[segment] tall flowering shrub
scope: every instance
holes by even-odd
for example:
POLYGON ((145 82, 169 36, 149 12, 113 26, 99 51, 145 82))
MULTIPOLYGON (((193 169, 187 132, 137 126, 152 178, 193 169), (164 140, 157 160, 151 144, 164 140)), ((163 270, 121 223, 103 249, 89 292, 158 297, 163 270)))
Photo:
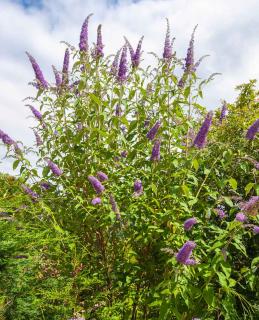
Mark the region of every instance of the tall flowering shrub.
POLYGON ((230 136, 225 134, 234 127, 229 118, 236 114, 234 108, 228 116, 226 104, 222 113, 209 111, 202 105, 203 87, 214 75, 202 81, 196 73, 203 58, 196 60, 194 49, 195 28, 192 34, 186 57, 180 60, 174 51, 168 23, 164 46, 156 57, 154 68, 144 68, 142 50, 147 50, 142 36, 135 51, 127 39, 111 58, 105 54, 105 40, 101 34, 101 26, 98 27, 96 44, 91 48, 88 43, 88 34, 92 29, 89 23, 90 14, 83 23, 78 48, 70 45, 66 48, 62 71, 54 67, 53 79, 46 81, 35 59, 28 53, 36 78, 36 92, 34 98, 28 98, 31 110, 36 119, 34 128, 36 143, 33 149, 37 156, 37 165, 31 164, 28 157, 30 150, 20 144, 19 153, 15 141, 2 134, 2 140, 7 146, 9 156, 15 157, 14 168, 19 168, 21 188, 40 209, 40 219, 38 223, 43 228, 53 228, 54 232, 62 235, 59 240, 64 253, 57 257, 48 246, 43 246, 40 253, 55 265, 57 279, 66 276, 72 284, 69 293, 73 302, 69 316, 79 314, 86 319, 190 319, 194 318, 207 319, 223 318, 230 319, 258 314, 256 303, 256 253, 248 250, 256 235, 258 219, 258 173, 254 170, 243 170, 240 161, 257 161, 258 135, 256 115, 230 136), (243 210, 244 206, 253 203, 253 213, 243 210), (68 236, 73 238, 73 244, 61 243, 68 236), (244 286, 254 298, 248 301, 244 286), (246 220, 235 219, 242 213, 246 220))

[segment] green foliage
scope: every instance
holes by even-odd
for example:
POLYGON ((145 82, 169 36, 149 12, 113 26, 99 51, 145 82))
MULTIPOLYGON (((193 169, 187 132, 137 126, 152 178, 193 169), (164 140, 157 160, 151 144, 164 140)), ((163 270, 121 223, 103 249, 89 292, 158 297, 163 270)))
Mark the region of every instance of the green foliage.
POLYGON ((258 237, 251 232, 251 225, 258 223, 258 216, 250 214, 248 227, 235 220, 235 214, 240 211, 238 203, 259 194, 258 173, 253 163, 258 155, 258 136, 252 142, 244 138, 247 129, 258 117, 258 104, 254 81, 238 87, 240 94, 236 102, 228 107, 230 112, 220 125, 218 110, 213 120, 206 147, 202 149, 193 148, 192 130, 197 133, 207 111, 201 104, 203 86, 212 79, 200 80, 194 72, 188 74, 184 88, 180 88, 177 74, 183 63, 174 56, 170 61, 159 59, 155 69, 132 68, 125 83, 119 83, 109 72, 111 64, 110 58, 96 59, 89 55, 70 48, 75 61, 69 76, 71 83, 77 83, 71 88, 64 84, 59 87, 53 86, 44 91, 40 89, 32 102, 38 105, 44 118, 35 128, 43 140, 43 144, 32 149, 37 156, 37 164, 32 166, 27 158, 32 148, 13 154, 12 146, 8 148, 8 154, 16 157, 13 167, 21 170, 14 187, 5 181, 5 187, 1 193, 1 210, 11 210, 13 220, 0 221, 0 238, 2 310, 5 319, 67 319, 83 313, 85 319, 174 319, 185 320, 197 317, 204 319, 255 319, 259 318, 258 293, 258 237), (175 255, 188 239, 198 244, 193 253, 197 264, 188 266, 177 262, 175 255), (101 194, 102 204, 94 206, 91 201, 97 195, 88 180, 89 175, 95 175, 100 170, 109 176, 103 184, 106 190, 101 194), (154 142, 147 139, 146 134, 158 119, 161 125, 156 136, 161 142, 161 161, 150 161, 154 142), (24 183, 40 196, 37 200, 29 198, 16 188, 24 183), (63 174, 58 177, 46 166, 46 157, 62 168, 63 174), (183 229, 184 220, 195 216, 198 222, 189 232, 183 229), (138 178, 142 181, 144 193, 138 196, 134 192, 134 183, 138 178), (217 207, 227 212, 227 217, 221 220, 214 211, 217 207), (119 212, 110 203, 110 195, 114 196, 119 212), (47 181, 51 186, 47 191, 42 188, 41 183, 47 181), (120 156, 122 151, 127 151, 127 157, 120 156), (116 114, 116 107, 121 109, 121 114, 116 114))

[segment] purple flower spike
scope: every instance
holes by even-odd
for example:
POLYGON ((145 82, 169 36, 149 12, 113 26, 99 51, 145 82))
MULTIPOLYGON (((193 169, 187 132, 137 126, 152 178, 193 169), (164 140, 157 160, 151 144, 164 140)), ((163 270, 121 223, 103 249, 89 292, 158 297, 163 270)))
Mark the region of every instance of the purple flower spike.
POLYGON ((68 77, 69 61, 70 54, 69 51, 68 47, 65 51, 63 64, 62 75, 62 84, 67 84, 68 82, 68 77))
POLYGON ((197 263, 192 259, 190 259, 191 253, 192 255, 192 250, 196 247, 196 243, 192 241, 187 241, 182 247, 179 251, 176 256, 177 261, 180 263, 187 265, 191 265, 197 263))
POLYGON ((102 42, 102 38, 101 27, 103 26, 99 25, 97 29, 97 41, 94 52, 94 56, 96 59, 100 58, 104 56, 103 50, 104 46, 102 42))
POLYGON ((7 134, 2 131, 1 132, 1 138, 4 144, 9 145, 9 146, 12 145, 17 145, 15 141, 7 134))
POLYGON ((223 119, 225 119, 227 111, 227 108, 226 101, 224 101, 221 112, 219 121, 220 121, 221 124, 223 121, 223 119))
POLYGON ((121 216, 116 202, 112 194, 110 194, 109 199, 110 199, 110 203, 112 207, 112 211, 116 214, 116 220, 121 220, 121 216))
POLYGON ((160 159, 160 147, 161 143, 160 140, 156 140, 154 143, 150 160, 153 161, 159 161, 160 159))
POLYGON ((191 230, 194 225, 198 223, 197 222, 196 218, 192 217, 194 218, 191 218, 187 219, 184 223, 184 227, 185 231, 187 231, 191 230))
POLYGON ((253 229, 253 233, 256 234, 254 235, 259 234, 259 226, 254 226, 253 229))
POLYGON ((77 125, 77 130, 80 131, 83 129, 83 124, 80 122, 78 122, 77 125))
POLYGON ((46 80, 45 80, 42 72, 38 64, 34 58, 27 52, 26 53, 30 61, 35 74, 35 76, 38 82, 38 85, 43 88, 46 89, 48 88, 48 84, 46 80))
POLYGON ((88 176, 88 179, 97 194, 101 194, 105 189, 105 188, 98 179, 93 176, 88 176))
POLYGON ((186 75, 185 72, 179 81, 178 84, 179 89, 183 89, 185 85, 186 81, 186 75))
POLYGON ((110 73, 114 76, 116 76, 118 71, 119 56, 120 56, 121 49, 119 50, 118 50, 114 58, 111 68, 110 73))
POLYGON ((126 45, 124 45, 122 51, 120 61, 118 73, 117 77, 117 81, 121 83, 125 82, 127 78, 127 49, 126 45))
POLYGON ((142 54, 141 50, 142 44, 144 37, 145 36, 142 36, 138 43, 136 51, 134 51, 134 50, 127 38, 125 36, 125 40, 130 52, 130 55, 133 68, 137 68, 139 66, 140 62, 141 54, 142 54))
POLYGON ((240 209, 246 213, 254 216, 258 214, 259 204, 259 196, 253 196, 246 202, 241 202, 239 205, 240 209))
POLYGON ((91 15, 88 15, 83 24, 82 27, 80 35, 80 40, 79 47, 81 52, 87 52, 88 50, 88 25, 90 17, 94 14, 89 14, 91 15))
POLYGON ((61 176, 63 173, 63 171, 54 163, 50 160, 47 160, 47 163, 53 174, 57 176, 61 176))
POLYGON ((39 134, 34 130, 34 134, 36 139, 36 145, 39 146, 43 144, 43 142, 39 134))
POLYGON ((129 153, 125 150, 121 152, 121 157, 126 158, 128 154, 129 153))
POLYGON ((30 105, 28 105, 30 108, 34 116, 40 121, 42 120, 42 114, 37 109, 30 105))
POLYGON ((141 180, 136 180, 134 183, 134 196, 137 197, 143 194, 143 188, 141 180))
POLYGON ((137 48, 134 54, 134 57, 132 61, 132 66, 136 68, 139 66, 140 62, 140 60, 142 52, 141 53, 142 44, 144 37, 145 36, 142 36, 138 43, 137 48))
POLYGON ((118 103, 115 108, 115 115, 118 117, 122 116, 122 109, 120 105, 118 103))
POLYGON ((101 198, 97 197, 93 199, 92 199, 91 203, 94 205, 97 205, 102 203, 102 202, 101 198))
POLYGON ((235 220, 243 223, 244 222, 248 219, 247 218, 245 214, 241 212, 240 212, 236 214, 235 220))
POLYGON ((246 139, 251 140, 255 139, 256 134, 259 132, 259 119, 257 119, 250 127, 247 132, 246 137, 246 139))
POLYGON ((194 35, 197 27, 196 25, 193 31, 187 52, 187 55, 185 59, 185 66, 184 68, 185 72, 189 73, 193 72, 194 68, 194 35))
POLYGON ((214 211, 218 216, 221 220, 222 219, 226 217, 226 213, 224 212, 225 211, 219 208, 215 208, 214 211))
POLYGON ((209 131, 212 121, 213 113, 211 112, 209 112, 206 117, 206 118, 203 123, 197 135, 194 140, 193 145, 200 149, 204 148, 205 144, 206 146, 206 141, 207 135, 209 131))
POLYGON ((159 121, 157 121, 154 126, 150 129, 146 136, 149 140, 153 140, 155 137, 159 128, 161 125, 159 121))
POLYGON ((50 189, 51 185, 47 182, 41 182, 40 185, 43 189, 47 190, 50 189))
POLYGON ((26 185, 22 185, 22 188, 26 194, 27 194, 34 200, 35 200, 39 197, 37 193, 33 191, 28 187, 26 185))
POLYGON ((55 76, 56 86, 58 87, 60 86, 62 82, 61 77, 59 73, 55 67, 55 66, 52 65, 53 72, 55 76))
POLYGON ((164 48, 163 57, 166 61, 167 60, 171 59, 173 54, 172 53, 172 44, 170 38, 170 29, 169 20, 167 19, 166 18, 167 22, 167 30, 165 39, 164 48))
POLYGON ((5 134, 5 132, 0 129, 0 139, 2 139, 5 134))
POLYGON ((108 180, 108 176, 104 173, 100 171, 98 173, 97 171, 97 176, 98 180, 102 182, 108 180))

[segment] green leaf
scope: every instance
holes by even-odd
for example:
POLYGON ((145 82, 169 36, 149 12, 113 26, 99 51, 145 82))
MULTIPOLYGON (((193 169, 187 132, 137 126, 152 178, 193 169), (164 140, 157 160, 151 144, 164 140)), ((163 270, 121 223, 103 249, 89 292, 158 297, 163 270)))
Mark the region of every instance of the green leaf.
POLYGON ((199 163, 197 159, 193 159, 192 164, 195 170, 197 171, 199 168, 199 163))
POLYGON ((181 187, 185 195, 188 196, 190 195, 190 191, 187 185, 183 184, 181 187))
POLYGON ((210 306, 214 304, 215 295, 213 287, 211 287, 207 286, 204 290, 203 293, 203 297, 207 304, 210 306))
POLYGON ((13 170, 15 170, 18 166, 20 162, 20 160, 18 159, 14 161, 13 164, 13 170))
POLYGON ((251 190, 254 186, 255 184, 251 182, 247 184, 245 188, 245 194, 247 195, 251 190))
POLYGON ((230 178, 228 181, 233 190, 236 190, 237 188, 237 182, 234 178, 230 178))
POLYGON ((228 206, 233 207, 233 203, 231 199, 228 197, 223 197, 225 201, 228 206))

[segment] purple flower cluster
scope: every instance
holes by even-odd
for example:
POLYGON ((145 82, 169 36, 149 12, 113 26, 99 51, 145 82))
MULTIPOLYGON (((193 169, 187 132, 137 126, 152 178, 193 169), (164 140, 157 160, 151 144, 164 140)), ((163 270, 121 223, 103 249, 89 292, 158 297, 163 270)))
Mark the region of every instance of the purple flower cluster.
POLYGON ((215 208, 214 210, 216 214, 217 214, 220 219, 222 219, 226 217, 226 213, 224 212, 225 211, 219 208, 215 208))
POLYGON ((170 35, 170 28, 169 21, 167 18, 167 28, 165 40, 164 46, 163 57, 166 61, 167 60, 171 59, 173 55, 172 50, 172 46, 174 38, 171 42, 170 35))
POLYGON ((30 105, 28 105, 32 112, 35 117, 40 121, 42 120, 42 114, 37 109, 30 105))
POLYGON ((91 15, 88 15, 83 24, 81 29, 80 38, 79 47, 81 52, 87 52, 88 50, 88 25, 90 17, 94 14, 89 14, 91 15))
POLYGON ((110 199, 110 203, 112 207, 113 212, 116 214, 116 220, 121 220, 121 216, 116 202, 112 194, 110 194, 109 199, 110 199))
POLYGON ((193 145, 200 149, 205 147, 204 146, 206 145, 206 141, 207 135, 209 131, 212 121, 213 113, 211 112, 209 112, 206 117, 206 118, 203 123, 199 131, 194 140, 193 145))
POLYGON ((120 105, 121 104, 116 104, 115 110, 115 114, 118 118, 119 117, 122 115, 122 109, 120 105))
POLYGON ((91 203, 94 205, 97 205, 102 203, 102 202, 101 198, 97 197, 93 199, 92 199, 91 203))
POLYGON ((104 173, 100 171, 98 173, 97 171, 97 176, 98 180, 102 182, 108 180, 108 176, 104 173))
POLYGON ((97 41, 95 47, 93 56, 97 59, 103 57, 104 55, 103 50, 104 46, 102 40, 101 25, 99 25, 97 29, 97 41))
POLYGON ((70 54, 69 51, 68 47, 65 51, 63 64, 62 73, 62 83, 63 85, 68 84, 68 77, 69 61, 70 54))
POLYGON ((253 229, 253 233, 256 234, 254 235, 259 234, 259 226, 254 226, 253 229))
POLYGON ((244 213, 240 212, 236 214, 235 220, 241 222, 242 223, 246 221, 247 219, 246 215, 244 213))
POLYGON ((58 87, 60 86, 62 82, 61 77, 58 71, 55 67, 55 66, 52 65, 53 72, 55 77, 56 85, 58 87))
POLYGON ((226 101, 224 101, 221 111, 220 118, 219 120, 221 124, 223 121, 223 119, 225 119, 227 111, 227 108, 226 101))
POLYGON ((40 185, 43 189, 47 190, 50 189, 51 185, 47 182, 44 182, 44 181, 40 183, 40 185))
POLYGON ((121 157, 126 158, 128 154, 129 153, 125 150, 121 152, 121 157))
POLYGON ((0 130, 0 138, 4 144, 9 145, 13 145, 17 146, 16 142, 7 134, 4 131, 0 130))
POLYGON ((46 89, 48 88, 48 84, 44 77, 42 72, 38 64, 34 58, 27 52, 26 53, 30 61, 35 74, 35 76, 37 80, 37 84, 42 88, 46 89))
POLYGON ((153 140, 155 137, 157 133, 157 132, 161 125, 159 121, 157 121, 154 126, 150 129, 146 136, 149 140, 153 140))
POLYGON ((134 196, 137 197, 143 194, 143 188, 141 180, 136 180, 134 183, 134 196))
POLYGON ((114 58, 111 68, 110 73, 114 76, 116 76, 118 71, 118 67, 119 59, 121 50, 122 49, 118 50, 114 58))
POLYGON ((119 68, 117 76, 117 81, 121 83, 125 82, 127 78, 127 47, 125 44, 122 49, 121 57, 120 59, 119 68))
POLYGON ((246 202, 241 202, 239 205, 240 209, 247 214, 253 215, 254 216, 258 214, 259 206, 259 196, 253 196, 246 202))
POLYGON ((34 130, 34 134, 36 139, 36 145, 39 146, 43 144, 43 142, 39 134, 34 130))
POLYGON ((25 185, 23 183, 22 188, 26 194, 27 194, 34 200, 35 200, 39 197, 38 194, 25 185))
POLYGON ((191 230, 194 225, 198 223, 196 218, 194 217, 187 219, 184 223, 184 230, 187 231, 191 230))
POLYGON ((105 189, 105 188, 97 178, 93 176, 88 176, 88 179, 94 189, 97 194, 101 194, 105 189))
POLYGON ((196 243, 192 241, 187 241, 182 247, 179 251, 176 256, 177 261, 185 265, 192 265, 196 264, 196 262, 195 260, 190 258, 191 254, 192 254, 192 250, 196 247, 196 243))
POLYGON ((48 159, 46 160, 49 167, 54 175, 59 176, 60 176, 64 173, 63 172, 56 164, 51 161, 51 160, 48 159))
POLYGON ((187 55, 185 59, 185 64, 184 69, 186 73, 190 73, 194 71, 194 36, 197 26, 196 26, 193 31, 189 44, 188 50, 187 51, 187 55))
POLYGON ((161 144, 160 140, 155 140, 153 147, 152 152, 150 159, 152 161, 159 161, 160 159, 160 148, 161 144))
POLYGON ((140 63, 141 53, 142 41, 143 43, 144 36, 142 36, 138 43, 136 50, 135 52, 134 50, 127 38, 125 38, 128 48, 129 48, 131 60, 133 68, 137 68, 138 67, 140 63))
POLYGON ((249 128, 246 134, 246 139, 251 140, 255 139, 256 134, 259 132, 259 119, 257 119, 249 128))

